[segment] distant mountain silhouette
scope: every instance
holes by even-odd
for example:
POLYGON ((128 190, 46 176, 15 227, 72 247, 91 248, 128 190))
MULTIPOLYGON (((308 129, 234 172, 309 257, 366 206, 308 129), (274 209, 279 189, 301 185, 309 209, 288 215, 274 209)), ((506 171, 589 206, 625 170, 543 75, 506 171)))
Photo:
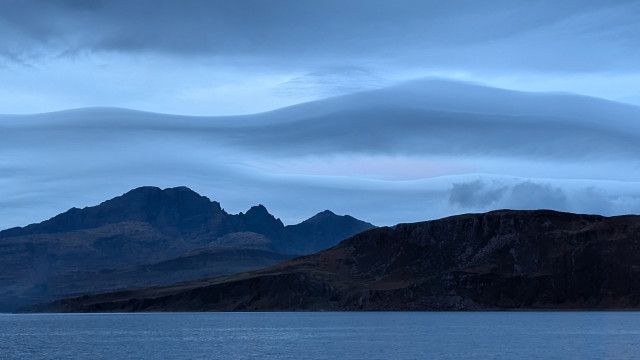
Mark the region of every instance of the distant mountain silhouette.
POLYGON ((640 309, 640 215, 610 217, 564 213, 546 210, 532 211, 499 210, 483 214, 468 214, 431 221, 374 229, 357 234, 333 247, 313 255, 299 257, 268 268, 234 276, 205 280, 158 288, 150 288, 72 298, 34 307, 30 311, 135 311, 270 310, 469 310, 494 309, 640 309))
POLYGON ((96 206, 81 209, 73 208, 42 223, 0 231, 0 311, 16 304, 70 294, 121 289, 135 286, 158 285, 249 270, 273 264, 299 254, 314 252, 333 245, 358 232, 372 228, 371 224, 352 218, 323 213, 323 221, 319 226, 307 227, 304 233, 296 226, 285 226, 261 205, 253 207, 244 214, 232 215, 224 211, 219 204, 184 187, 161 189, 154 187, 141 187, 96 206), (202 266, 192 266, 198 260, 202 266))
POLYGON ((288 238, 294 243, 301 244, 299 249, 304 253, 310 254, 318 251, 313 249, 324 249, 335 245, 335 239, 344 238, 344 234, 349 233, 355 234, 363 231, 363 226, 362 222, 348 215, 339 216, 328 210, 326 210, 296 225, 292 225, 287 227, 288 238))

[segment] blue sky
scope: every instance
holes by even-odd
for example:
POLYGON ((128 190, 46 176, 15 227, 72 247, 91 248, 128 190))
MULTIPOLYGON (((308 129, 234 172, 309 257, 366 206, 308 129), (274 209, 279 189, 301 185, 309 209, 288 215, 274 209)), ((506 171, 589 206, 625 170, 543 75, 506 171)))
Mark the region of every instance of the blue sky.
POLYGON ((230 212, 244 211, 260 202, 286 223, 295 223, 327 208, 382 225, 430 219, 458 213, 506 208, 542 208, 608 214, 640 212, 640 162, 636 156, 640 139, 640 27, 640 3, 633 1, 223 1, 9 1, 0 2, 0 115, 0 212, 0 229, 41 221, 69 208, 93 205, 138 186, 188 186, 218 202, 230 212), (105 106, 146 111, 134 113, 105 106), (48 113, 90 107, 79 111, 48 113))

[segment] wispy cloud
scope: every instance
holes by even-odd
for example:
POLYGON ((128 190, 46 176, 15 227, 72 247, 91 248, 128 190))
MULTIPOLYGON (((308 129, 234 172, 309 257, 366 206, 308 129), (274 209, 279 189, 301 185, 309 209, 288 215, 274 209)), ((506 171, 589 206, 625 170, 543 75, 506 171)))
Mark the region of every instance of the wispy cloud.
POLYGON ((347 94, 361 91, 381 88, 389 85, 390 82, 366 67, 360 66, 335 66, 317 70, 297 76, 282 83, 275 88, 274 92, 279 95, 295 97, 302 99, 315 99, 347 94))

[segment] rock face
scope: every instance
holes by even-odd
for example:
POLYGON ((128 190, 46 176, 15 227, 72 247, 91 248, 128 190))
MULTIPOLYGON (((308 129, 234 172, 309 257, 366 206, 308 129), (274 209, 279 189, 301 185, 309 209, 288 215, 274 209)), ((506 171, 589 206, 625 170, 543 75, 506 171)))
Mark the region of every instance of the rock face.
POLYGON ((150 288, 65 299, 29 309, 33 311, 162 311, 243 310, 465 310, 490 309, 640 309, 640 216, 603 217, 546 211, 516 211, 502 210, 481 214, 460 215, 439 220, 374 229, 356 235, 331 248, 312 255, 299 257, 266 269, 229 276, 159 288, 150 288))
POLYGON ((352 218, 323 213, 323 221, 316 227, 285 226, 261 205, 253 207, 245 213, 234 215, 226 213, 219 204, 184 187, 161 189, 154 187, 142 187, 93 207, 81 209, 73 208, 44 222, 0 232, 0 311, 7 311, 34 301, 47 301, 53 298, 98 291, 118 290, 138 286, 165 285, 178 281, 192 280, 261 268, 301 254, 319 251, 361 231, 373 228, 373 225, 352 218))

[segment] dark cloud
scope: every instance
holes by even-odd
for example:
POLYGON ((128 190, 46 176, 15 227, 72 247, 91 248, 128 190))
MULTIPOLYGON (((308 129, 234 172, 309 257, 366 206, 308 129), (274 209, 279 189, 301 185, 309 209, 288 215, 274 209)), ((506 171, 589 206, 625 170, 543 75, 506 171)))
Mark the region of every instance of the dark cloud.
POLYGON ((519 209, 568 209, 568 204, 567 197, 562 189, 546 184, 539 184, 529 181, 517 184, 511 187, 506 199, 507 207, 519 209))
POLYGON ((486 184, 482 179, 470 182, 462 183, 454 183, 449 193, 449 202, 453 205, 465 208, 486 209, 490 208, 533 209, 545 209, 568 210, 568 205, 567 197, 563 189, 546 184, 541 184, 528 181, 505 185, 495 183, 491 184, 486 184))
POLYGON ((588 213, 609 215, 640 212, 640 205, 637 194, 614 191, 612 196, 610 187, 614 190, 618 185, 610 184, 604 187, 584 186, 573 184, 565 184, 561 181, 546 180, 542 181, 503 178, 498 181, 494 180, 481 179, 465 182, 453 183, 449 191, 449 203, 455 208, 470 211, 485 211, 504 208, 517 209, 548 209, 580 213, 588 213))
POLYGON ((592 186, 588 186, 580 189, 569 195, 568 194, 568 199, 571 203, 574 209, 580 209, 580 211, 584 213, 607 214, 614 214, 618 212, 623 212, 627 211, 632 212, 637 212, 640 208, 640 201, 637 201, 639 196, 619 195, 607 197, 602 191, 592 186), (626 204, 621 204, 625 202, 629 202, 626 204), (632 205, 634 201, 636 205, 632 205))
POLYGON ((640 50, 634 47, 640 28, 634 16, 640 9, 640 4, 633 1, 561 1, 555 2, 523 1, 440 1, 406 0, 401 1, 365 0, 348 1, 334 0, 313 2, 292 0, 194 1, 144 0, 124 1, 26 1, 4 1, 0 6, 0 37, 4 45, 0 52, 18 58, 69 55, 85 52, 156 53, 187 56, 243 58, 274 65, 307 67, 309 62, 325 64, 359 63, 370 60, 417 66, 492 69, 537 69, 571 71, 620 69, 627 66, 636 69, 640 50))
POLYGON ((454 205, 467 208, 485 208, 490 206, 502 199, 507 188, 505 187, 498 187, 490 190, 487 185, 480 180, 463 183, 453 183, 450 191, 449 198, 449 202, 454 205))

